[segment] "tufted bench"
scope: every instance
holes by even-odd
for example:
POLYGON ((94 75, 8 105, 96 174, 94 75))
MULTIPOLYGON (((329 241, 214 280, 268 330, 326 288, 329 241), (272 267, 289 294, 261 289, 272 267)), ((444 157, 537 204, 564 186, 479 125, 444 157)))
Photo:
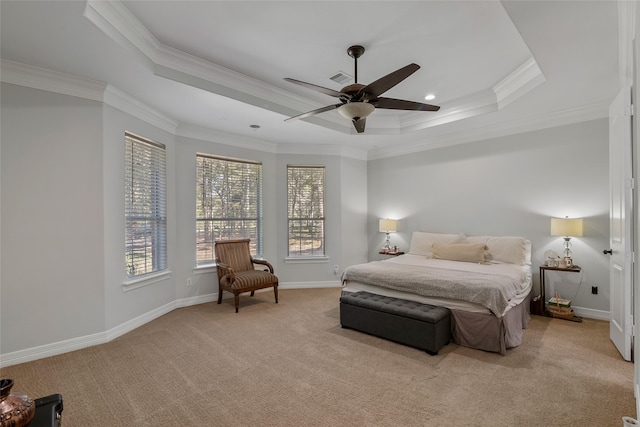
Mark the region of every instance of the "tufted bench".
POLYGON ((451 317, 449 309, 360 291, 340 296, 340 319, 342 327, 356 330, 423 350, 432 355, 436 355, 439 350, 450 341, 451 333, 451 317))

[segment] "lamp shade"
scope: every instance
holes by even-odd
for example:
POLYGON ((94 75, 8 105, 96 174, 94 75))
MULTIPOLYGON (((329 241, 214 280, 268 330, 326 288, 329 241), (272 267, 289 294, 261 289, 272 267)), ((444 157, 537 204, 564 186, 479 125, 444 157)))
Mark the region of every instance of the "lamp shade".
POLYGON ((583 220, 580 218, 568 219, 570 218, 551 218, 551 235, 556 236, 565 236, 578 237, 583 235, 583 220))
POLYGON ((397 220, 391 219, 380 219, 379 222, 379 231, 387 233, 392 232, 396 232, 397 230, 397 220))
POLYGON ((338 108, 338 112, 344 117, 351 120, 356 120, 360 119, 365 118, 372 113, 375 109, 374 105, 369 103, 363 102, 351 102, 344 104, 338 108))

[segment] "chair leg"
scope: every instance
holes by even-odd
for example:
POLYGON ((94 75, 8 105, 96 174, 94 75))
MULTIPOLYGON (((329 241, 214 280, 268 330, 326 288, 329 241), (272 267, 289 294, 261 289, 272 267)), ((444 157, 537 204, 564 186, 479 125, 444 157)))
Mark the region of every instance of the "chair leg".
POLYGON ((238 293, 234 293, 235 311, 237 313, 238 313, 239 307, 239 295, 238 293))
POLYGON ((274 292, 275 298, 275 302, 278 303, 278 285, 277 282, 274 286, 274 292))
POLYGON ((255 291, 251 291, 250 296, 253 297, 255 293, 255 291))
POLYGON ((217 304, 221 304, 222 298, 222 294, 223 290, 222 290, 221 286, 219 286, 218 299, 217 304))

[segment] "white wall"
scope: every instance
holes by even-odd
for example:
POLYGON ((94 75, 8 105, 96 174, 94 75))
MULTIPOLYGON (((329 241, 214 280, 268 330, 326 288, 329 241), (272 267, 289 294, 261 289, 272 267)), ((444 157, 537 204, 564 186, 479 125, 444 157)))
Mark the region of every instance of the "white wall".
POLYGON ((412 231, 416 230, 453 233, 462 232, 471 235, 517 235, 529 238, 533 246, 534 281, 538 287, 538 267, 544 261, 543 256, 546 250, 562 251, 563 238, 550 236, 550 216, 584 217, 584 237, 572 239, 574 260, 584 268, 581 274, 549 273, 546 282, 574 300, 574 305, 583 308, 582 314, 607 318, 609 307, 609 279, 608 258, 601 253, 609 244, 608 199, 608 120, 603 119, 575 124, 373 161, 368 163, 368 206, 370 245, 369 259, 378 259, 377 250, 383 243, 384 235, 377 230, 377 219, 387 217, 400 219, 399 232, 392 235, 392 244, 408 249, 412 231), (591 285, 599 286, 599 295, 591 295, 591 285))
POLYGON ((104 294, 105 308, 104 312, 106 331, 153 310, 171 303, 175 300, 175 274, 173 270, 176 266, 176 241, 177 237, 175 167, 175 144, 173 135, 110 106, 105 104, 103 116, 103 131, 102 135, 104 175, 103 195, 104 199, 104 248, 105 252, 104 267, 104 294), (124 217, 124 137, 126 130, 165 145, 166 155, 167 199, 167 238, 168 264, 172 274, 148 285, 124 292, 123 285, 126 279, 124 253, 125 242, 124 231, 125 224, 124 217))
POLYGON ((0 365, 13 364, 105 342, 175 308, 217 299, 217 281, 214 269, 195 269, 195 171, 196 153, 200 152, 261 161, 263 165, 264 257, 273 263, 282 287, 338 286, 340 276, 333 273, 333 265, 344 266, 366 260, 366 162, 317 148, 320 154, 277 154, 274 148, 264 150, 245 148, 249 144, 214 133, 196 139, 165 130, 104 103, 2 83, 1 124, 1 219, 2 239, 0 267, 0 365), (167 152, 168 246, 169 275, 144 286, 124 291, 124 134, 126 130, 165 144, 167 152), (286 263, 286 164, 323 164, 326 168, 326 230, 327 260, 320 263, 286 263))
POLYGON ((104 331, 104 261, 102 179, 102 103, 7 84, 3 84, 1 102, 1 139, 2 248, 0 294, 0 350, 3 354, 104 331))
POLYGON ((183 133, 164 130, 103 103, 3 83, 1 103, 1 203, 0 350, 3 364, 15 363, 104 342, 176 307, 215 299, 217 290, 214 271, 195 270, 195 154, 201 152, 263 161, 265 257, 273 263, 284 287, 323 286, 340 283, 332 268, 337 264, 340 272, 347 266, 375 258, 385 236, 377 231, 378 217, 401 218, 399 233, 393 235, 392 243, 407 249, 412 230, 523 235, 533 240, 535 267, 542 262, 542 254, 549 249, 561 250, 562 239, 549 236, 549 217, 567 215, 585 217, 585 236, 574 240, 574 258, 585 270, 571 279, 549 278, 552 285, 581 287, 573 303, 595 313, 608 311, 608 260, 600 253, 608 244, 608 177, 607 120, 599 120, 369 162, 318 146, 315 153, 286 154, 275 149, 252 149, 228 137, 185 137, 183 133), (168 234, 170 275, 150 285, 124 292, 123 137, 127 130, 166 144, 169 212, 168 234), (326 261, 319 263, 286 262, 286 164, 323 164, 326 168, 326 261), (589 294, 592 283, 600 287, 599 296, 589 294))

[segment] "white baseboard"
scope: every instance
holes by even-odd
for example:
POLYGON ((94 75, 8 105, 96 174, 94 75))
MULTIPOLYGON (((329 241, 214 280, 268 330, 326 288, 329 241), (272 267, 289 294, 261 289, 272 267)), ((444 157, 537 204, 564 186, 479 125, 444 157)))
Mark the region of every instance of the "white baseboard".
POLYGON ((278 287, 281 289, 298 289, 323 288, 342 287, 341 283, 338 279, 337 281, 307 282, 281 282, 278 287))
POLYGON ((608 311, 591 309, 589 308, 578 307, 572 306, 576 314, 581 317, 599 320, 610 321, 610 312, 608 311))
POLYGON ((205 303, 217 300, 217 293, 181 299, 180 299, 164 305, 119 325, 106 331, 71 339, 17 351, 0 355, 0 367, 5 367, 21 363, 24 363, 47 357, 53 356, 109 342, 149 322, 178 308, 205 303))
POLYGON ((61 354, 101 344, 107 342, 107 331, 53 343, 30 348, 0 355, 0 367, 5 367, 61 354))
MULTIPOLYGON (((216 301, 218 296, 217 292, 210 294, 179 299, 164 305, 114 327, 106 331, 26 349, 0 355, 0 367, 5 367, 53 356, 109 342, 147 323, 176 309, 211 302, 216 301)), ((313 288, 341 287, 339 280, 334 282, 287 282, 279 284, 279 288, 284 289, 313 288)), ((232 297, 231 293, 225 293, 224 298, 232 297)))

